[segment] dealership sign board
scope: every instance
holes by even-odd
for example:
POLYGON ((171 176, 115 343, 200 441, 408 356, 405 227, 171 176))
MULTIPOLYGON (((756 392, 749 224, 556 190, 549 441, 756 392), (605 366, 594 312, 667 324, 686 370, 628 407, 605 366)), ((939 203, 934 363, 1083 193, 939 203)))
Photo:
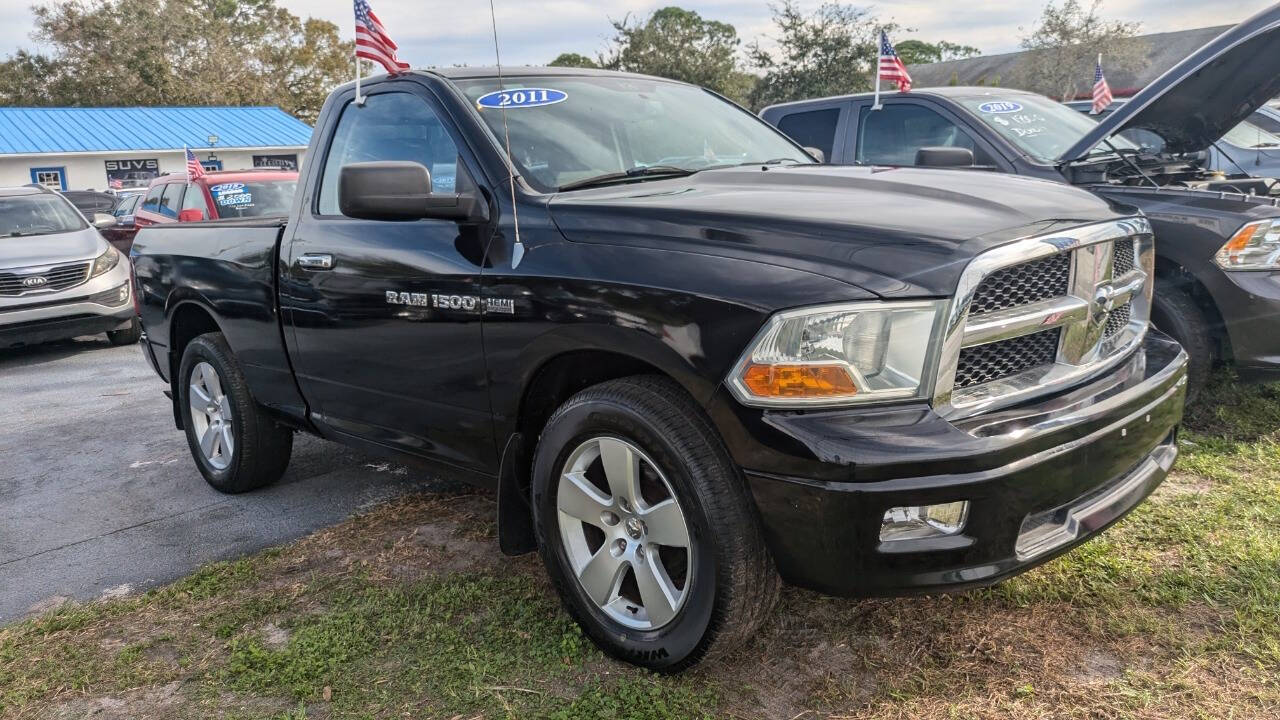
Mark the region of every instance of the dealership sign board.
POLYGON ((283 168, 289 170, 298 170, 298 158, 297 154, 278 154, 276 155, 254 155, 252 159, 254 167, 272 167, 283 168))
POLYGON ((159 175, 159 164, 157 159, 125 159, 121 160, 105 160, 107 178, 110 186, 129 188, 146 187, 150 181, 159 175), (120 183, 116 186, 115 181, 120 183))

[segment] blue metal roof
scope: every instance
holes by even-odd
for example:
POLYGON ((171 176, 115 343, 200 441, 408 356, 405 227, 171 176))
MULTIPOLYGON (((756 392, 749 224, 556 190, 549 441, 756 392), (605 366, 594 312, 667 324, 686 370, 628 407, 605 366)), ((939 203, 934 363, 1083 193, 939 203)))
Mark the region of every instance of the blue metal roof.
POLYGON ((168 150, 188 147, 198 149, 209 148, 209 135, 217 135, 216 149, 307 146, 312 132, 311 127, 276 107, 127 107, 105 108, 34 108, 0 107, 0 154, 55 153, 106 151, 168 150))

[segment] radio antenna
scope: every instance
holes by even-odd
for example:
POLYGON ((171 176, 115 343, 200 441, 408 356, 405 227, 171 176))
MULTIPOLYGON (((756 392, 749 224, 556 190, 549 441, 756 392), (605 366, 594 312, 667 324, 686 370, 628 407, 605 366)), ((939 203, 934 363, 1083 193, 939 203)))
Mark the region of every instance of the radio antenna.
MULTIPOLYGON (((514 159, 512 153, 505 104, 501 109, 504 134, 505 149, 507 156, 512 207, 515 240, 513 246, 511 262, 513 269, 519 266, 524 254, 525 249, 521 241, 515 187, 516 176, 514 159)), ((505 83, 503 77, 496 20, 496 12, 494 8, 494 0, 489 0, 494 41, 496 62, 498 77, 499 91, 505 92, 505 83)))

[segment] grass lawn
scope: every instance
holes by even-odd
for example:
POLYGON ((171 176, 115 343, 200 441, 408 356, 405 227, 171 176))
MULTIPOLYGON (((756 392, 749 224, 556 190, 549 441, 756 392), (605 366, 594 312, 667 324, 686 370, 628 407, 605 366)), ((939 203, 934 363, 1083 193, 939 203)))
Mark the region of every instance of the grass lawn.
POLYGON ((603 658, 560 610, 535 556, 504 558, 495 547, 492 497, 465 491, 404 499, 282 548, 206 568, 179 583, 134 597, 70 606, 0 629, 0 717, 191 718, 690 718, 1280 718, 1280 385, 1238 389, 1223 375, 1189 417, 1177 470, 1155 496, 1109 532, 1058 560, 992 589, 927 598, 851 601, 788 589, 768 626, 736 656, 675 678, 658 677, 603 658))

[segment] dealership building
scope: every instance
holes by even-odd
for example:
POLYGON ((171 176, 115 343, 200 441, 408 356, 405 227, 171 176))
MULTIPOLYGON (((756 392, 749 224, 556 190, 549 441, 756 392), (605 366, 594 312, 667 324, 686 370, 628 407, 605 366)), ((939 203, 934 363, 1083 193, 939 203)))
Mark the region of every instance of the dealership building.
POLYGON ((57 190, 76 190, 143 187, 158 174, 186 172, 184 149, 190 147, 206 168, 230 170, 269 166, 298 168, 303 159, 313 128, 276 107, 129 107, 107 108, 26 108, 0 107, 0 187, 38 183, 57 190))

